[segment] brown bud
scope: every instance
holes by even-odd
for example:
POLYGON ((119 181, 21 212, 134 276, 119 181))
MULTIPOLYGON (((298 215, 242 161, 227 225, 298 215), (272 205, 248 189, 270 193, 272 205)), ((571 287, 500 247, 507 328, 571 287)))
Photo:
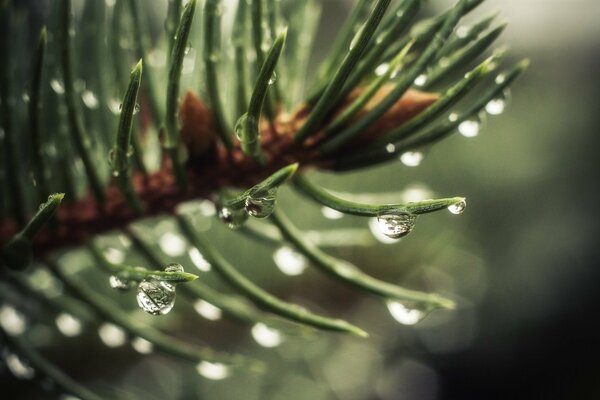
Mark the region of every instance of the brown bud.
POLYGON ((183 142, 191 156, 200 156, 205 154, 213 148, 216 143, 216 139, 212 114, 211 112, 199 98, 189 90, 184 97, 179 110, 179 116, 181 123, 181 135, 183 142))

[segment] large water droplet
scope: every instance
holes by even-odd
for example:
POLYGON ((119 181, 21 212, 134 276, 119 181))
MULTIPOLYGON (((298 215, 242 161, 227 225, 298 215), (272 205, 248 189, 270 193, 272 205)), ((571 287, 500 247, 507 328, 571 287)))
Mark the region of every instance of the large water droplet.
POLYGON ((4 331, 10 335, 15 336, 23 334, 25 332, 27 325, 24 315, 13 307, 9 305, 3 305, 0 309, 0 325, 4 330, 4 331))
POLYGON ((409 234, 414 227, 416 220, 416 215, 410 213, 406 211, 398 210, 389 210, 391 211, 386 211, 376 217, 377 219, 379 230, 386 236, 393 239, 399 239, 409 234))
POLYGON ((416 324, 422 320, 426 315, 426 310, 417 306, 413 304, 390 300, 386 302, 388 310, 394 319, 398 322, 404 325, 412 325, 416 324))
POLYGON ((31 367, 18 356, 15 354, 6 350, 5 349, 3 356, 5 363, 7 367, 16 378, 29 380, 35 376, 35 370, 31 367))
POLYGON ((400 161, 406 166, 411 167, 415 167, 419 166, 424 158, 424 154, 422 152, 414 151, 404 152, 400 157, 400 161))
POLYGON ((156 279, 146 279, 139 283, 136 297, 138 304, 141 309, 149 314, 157 316, 160 315, 165 315, 171 311, 175 302, 175 286, 165 281, 160 281, 156 279))
POLYGON ((123 345, 126 341, 127 336, 124 330, 118 326, 110 323, 104 323, 99 327, 98 332, 100 338, 105 345, 112 348, 118 347, 123 345))
POLYGON ((131 342, 133 349, 137 352, 141 354, 150 354, 152 353, 154 349, 154 345, 150 342, 140 337, 135 337, 131 342))
POLYGON ((245 209, 246 208, 235 210, 225 207, 221 207, 218 212, 219 219, 224 223, 231 229, 236 229, 242 226, 246 222, 248 218, 248 214, 245 209))
POLYGON ((460 123, 458 127, 458 130, 461 135, 468 138, 476 137, 479 133, 481 129, 481 120, 479 116, 474 116, 460 123))
POLYGON ((98 99, 94 93, 92 91, 88 90, 84 90, 81 95, 83 101, 86 106, 90 109, 97 109, 99 105, 99 103, 98 99))
POLYGON ((415 79, 414 84, 417 86, 421 87, 425 85, 427 83, 428 79, 427 75, 425 74, 421 74, 415 79))
POLYGON ((200 299, 194 303, 194 308, 197 313, 206 319, 212 321, 219 320, 222 316, 222 310, 210 303, 204 300, 200 299))
POLYGON ((188 250, 188 255, 193 263, 200 271, 207 272, 211 270, 211 265, 206 260, 197 248, 193 247, 188 250))
POLYGON ((254 339, 261 347, 271 348, 279 346, 282 342, 283 338, 281 334, 278 330, 269 327, 263 323, 257 323, 252 327, 251 332, 254 339))
POLYGON ((275 207, 276 200, 276 196, 274 191, 260 197, 254 197, 250 196, 246 198, 245 205, 245 209, 248 214, 253 217, 258 218, 265 218, 271 215, 275 207))
POLYGON ((273 253, 273 258, 277 266, 280 270, 283 273, 290 276, 294 276, 301 275, 307 267, 307 259, 303 255, 298 252, 287 246, 282 246, 273 253))
POLYGON ((466 204, 466 199, 462 199, 461 201, 452 205, 448 206, 448 210, 453 214, 458 215, 458 214, 462 214, 466 208, 467 202, 466 204))
POLYGON ((226 378, 230 375, 230 371, 229 367, 224 364, 220 363, 213 363, 206 361, 201 361, 196 367, 198 373, 202 376, 208 379, 213 380, 221 380, 226 378))
POLYGON ((329 207, 324 206, 321 208, 321 212, 324 217, 331 220, 336 220, 340 219, 344 217, 343 213, 337 210, 333 209, 329 207))
POLYGON ((53 91, 57 94, 64 94, 65 90, 64 86, 62 82, 56 78, 55 78, 50 81, 50 85, 53 91))
POLYGON ((133 286, 133 282, 121 278, 117 275, 111 275, 109 278, 109 283, 111 287, 111 288, 123 291, 125 291, 129 290, 133 286))
POLYGON ((55 322, 58 329, 62 334, 68 337, 74 337, 79 335, 82 331, 82 325, 80 320, 67 313, 61 313, 56 317, 55 322))
POLYGON ((506 108, 509 96, 509 92, 505 91, 504 93, 488 102, 485 108, 486 112, 491 115, 499 115, 503 113, 506 108))

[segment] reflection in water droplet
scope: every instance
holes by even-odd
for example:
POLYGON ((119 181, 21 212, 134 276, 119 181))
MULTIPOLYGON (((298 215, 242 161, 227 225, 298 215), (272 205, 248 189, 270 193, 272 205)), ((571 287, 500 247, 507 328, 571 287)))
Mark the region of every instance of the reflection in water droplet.
POLYGON ((81 95, 83 101, 86 106, 90 109, 97 109, 99 105, 99 103, 98 99, 94 93, 92 91, 88 90, 84 90, 81 95))
POLYGON ((176 257, 180 256, 184 254, 186 249, 186 242, 182 236, 178 234, 169 231, 165 233, 160 237, 159 242, 159 246, 164 253, 171 257, 176 257))
POLYGON ((261 347, 271 348, 279 346, 282 342, 283 338, 281 334, 278 330, 271 328, 266 325, 262 323, 257 323, 252 327, 251 332, 254 339, 261 347))
POLYGON ((381 243, 386 244, 393 244, 397 243, 397 240, 391 238, 383 234, 379 228, 379 224, 377 220, 378 219, 374 217, 369 219, 368 224, 370 230, 375 239, 381 243))
POLYGON ((197 313, 203 317, 208 320, 213 321, 221 319, 222 315, 222 310, 210 303, 204 300, 200 299, 194 303, 194 308, 197 313))
POLYGON ((79 335, 82 331, 82 325, 80 320, 67 313, 61 313, 56 317, 55 322, 58 329, 62 334, 68 337, 74 337, 79 335))
POLYGON ((50 81, 50 85, 53 91, 57 94, 64 94, 65 91, 64 86, 62 82, 55 78, 50 81))
POLYGON ((448 210, 453 214, 458 215, 458 214, 462 214, 466 208, 466 199, 463 199, 463 200, 455 204, 448 206, 448 210))
POLYGON ((141 354, 151 354, 153 351, 154 347, 152 343, 140 337, 135 337, 131 342, 133 349, 137 352, 141 354))
POLYGON ((481 120, 477 115, 471 118, 464 121, 459 124, 458 129, 459 133, 466 138, 470 138, 475 137, 479 134, 481 126, 481 120))
POLYGON ((245 203, 245 209, 248 214, 253 217, 258 218, 265 218, 271 215, 275 207, 276 199, 275 192, 269 192, 268 194, 262 197, 247 197, 245 203))
POLYGON ((403 153, 400 157, 400 161, 406 166, 411 167, 415 167, 419 166, 424 158, 424 154, 421 152, 416 151, 414 152, 411 151, 403 153))
POLYGON ((193 247, 188 250, 188 255, 193 263, 200 271, 207 272, 211 270, 211 266, 205 259, 198 249, 194 247, 193 247))
POLYGON ((138 287, 136 299, 138 304, 141 309, 149 314, 157 316, 160 315, 165 315, 171 311, 175 302, 175 286, 164 281, 160 281, 156 279, 148 279, 141 281, 138 287))
POLYGON ((389 210, 391 211, 386 211, 376 217, 377 219, 379 230, 386 236, 393 239, 399 239, 409 234, 414 227, 416 220, 416 215, 400 210, 389 210))
POLYGON ((105 345, 112 348, 118 347, 123 345, 126 341, 126 335, 125 331, 121 328, 113 324, 109 323, 104 323, 99 327, 98 332, 100 338, 105 345))
POLYGON ((231 229, 236 229, 242 226, 246 222, 248 218, 248 214, 245 209, 233 210, 226 207, 221 207, 218 212, 219 219, 224 223, 231 229))
POLYGON ((378 76, 382 76, 388 72, 389 68, 389 64, 387 63, 381 63, 375 70, 375 75, 378 76))
POLYGON ((273 258, 277 266, 280 270, 283 273, 290 276, 294 276, 301 275, 307 267, 307 259, 303 255, 298 252, 287 246, 282 246, 273 253, 273 258))
POLYGON ((5 350, 3 356, 5 363, 7 367, 16 378, 28 380, 33 378, 35 375, 34 369, 25 363, 20 357, 13 353, 5 350))
POLYGON ((428 79, 427 75, 423 74, 421 74, 415 79, 414 84, 421 87, 425 85, 427 83, 428 79))
POLYGON ((337 210, 324 206, 321 208, 321 212, 324 217, 331 220, 336 220, 340 219, 344 217, 343 213, 337 210))
POLYGON ((208 379, 213 380, 221 380, 226 378, 230 375, 230 371, 229 367, 221 363, 213 363, 206 361, 201 361, 196 367, 198 373, 202 376, 208 379))
POLYGON ((426 311, 415 306, 416 305, 411 305, 405 304, 401 302, 391 300, 386 303, 389 311, 393 318, 398 322, 404 325, 412 325, 416 324, 422 320, 426 315, 426 311))
POLYGON ((125 291, 129 290, 133 286, 133 282, 131 281, 125 280, 116 275, 111 275, 109 278, 109 284, 111 288, 123 291, 125 291))
POLYGON ((0 309, 0 325, 5 332, 10 335, 15 336, 23 334, 25 332, 27 325, 24 315, 13 307, 5 304, 0 309))

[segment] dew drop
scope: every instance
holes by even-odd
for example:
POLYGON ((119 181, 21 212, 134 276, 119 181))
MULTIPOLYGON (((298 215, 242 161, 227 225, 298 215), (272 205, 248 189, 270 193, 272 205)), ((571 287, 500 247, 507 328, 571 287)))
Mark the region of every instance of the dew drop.
POLYGON ((205 378, 212 380, 221 380, 226 378, 230 375, 230 371, 229 367, 224 364, 220 363, 213 363, 206 361, 201 361, 196 367, 198 373, 205 378))
POLYGON ((500 85, 504 83, 506 79, 506 75, 504 74, 498 74, 495 79, 495 83, 498 85, 500 85))
POLYGON ((64 336, 71 337, 75 337, 82 333, 82 325, 80 320, 69 314, 65 313, 61 313, 56 317, 55 322, 58 329, 64 336))
POLYGON ((388 144, 387 144, 385 148, 387 153, 391 154, 395 152, 396 148, 396 146, 394 144, 390 143, 388 144))
POLYGON ((33 378, 35 375, 35 370, 31 367, 24 361, 20 357, 13 353, 5 350, 3 357, 7 367, 16 378, 28 380, 33 378))
POLYGON ((199 270, 203 272, 207 272, 211 270, 211 266, 206 260, 197 248, 193 247, 188 250, 188 255, 192 262, 199 270))
POLYGON ((286 275, 291 276, 297 276, 303 273, 307 266, 307 259, 303 255, 298 252, 287 246, 282 246, 273 253, 273 258, 276 264, 280 271, 286 275))
POLYGON ((251 328, 251 333, 255 341, 262 347, 271 348, 279 346, 282 342, 283 338, 281 334, 278 330, 269 327, 263 323, 257 323, 251 328))
POLYGON ((133 349, 137 352, 141 354, 147 355, 152 353, 154 349, 154 345, 150 342, 140 337, 135 337, 131 342, 133 349))
POLYGON ((221 57, 221 56, 220 52, 214 52, 209 55, 209 59, 212 63, 216 63, 220 61, 221 57))
POLYGON ((140 106, 139 103, 136 103, 134 106, 133 115, 137 114, 140 110, 140 106))
POLYGON ((191 42, 188 42, 185 48, 184 53, 186 55, 188 55, 190 52, 192 48, 191 42))
POLYGON ((481 127, 481 120, 477 115, 460 123, 458 127, 458 130, 461 135, 467 138, 475 137, 479 134, 481 127))
POLYGON ((97 109, 99 106, 99 102, 97 97, 92 91, 88 90, 84 90, 81 95, 83 101, 86 106, 90 109, 97 109))
POLYGON ((50 81, 50 85, 53 91, 57 94, 64 94, 65 90, 64 86, 62 82, 56 78, 55 78, 50 81))
POLYGON ((390 313, 395 320, 401 324, 406 325, 414 325, 421 321, 425 317, 427 313, 425 309, 417 307, 416 305, 395 301, 390 300, 385 303, 390 313))
POLYGON ((509 96, 508 92, 503 92, 500 96, 493 99, 487 103, 485 109, 488 114, 493 115, 499 115, 503 113, 506 108, 508 97, 509 96))
POLYGON ((218 216, 220 220, 224 223, 231 229, 236 229, 242 226, 246 222, 248 218, 248 214, 245 209, 233 210, 227 207, 223 207, 218 210, 218 216))
POLYGON ((471 28, 467 26, 463 25, 461 26, 459 26, 456 30, 456 36, 459 38, 465 38, 469 33, 471 28))
POLYGON ((119 115, 121 110, 121 107, 120 102, 118 99, 114 98, 108 100, 107 105, 110 111, 115 115, 119 115))
POLYGON ((276 81, 277 80, 277 76, 275 72, 274 71, 270 78, 268 82, 269 85, 273 85, 276 81))
POLYGON ((200 315, 206 319, 211 321, 215 321, 221 319, 222 315, 222 310, 207 301, 200 299, 194 303, 194 310, 200 315))
POLYGON ((111 288, 122 291, 126 291, 130 289, 133 285, 133 283, 134 282, 123 279, 116 275, 111 275, 109 278, 109 284, 111 288))
POLYGON ((182 236, 178 234, 171 232, 165 232, 160 238, 158 242, 160 249, 166 254, 171 257, 178 257, 184 254, 186 250, 186 242, 182 236))
POLYGON ((453 214, 457 215, 462 214, 465 210, 467 205, 466 200, 467 199, 463 199, 459 202, 448 206, 448 210, 453 214))
POLYGON ((126 341, 126 334, 124 330, 118 326, 110 323, 104 323, 99 327, 98 332, 100 338, 105 345, 112 348, 118 347, 123 345, 126 341))
POLYGON ((414 84, 417 86, 421 87, 425 85, 427 83, 428 79, 427 75, 423 74, 421 74, 415 79, 414 84))
POLYGON ((324 206, 321 208, 321 212, 324 217, 331 220, 338 220, 344 217, 343 213, 337 210, 333 209, 329 207, 324 206))
POLYGON ((363 24, 357 31, 351 42, 349 46, 349 50, 353 50, 354 48, 358 43, 364 30, 365 26, 365 24, 363 24))
POLYGON ((156 279, 145 279, 139 283, 136 297, 138 304, 141 309, 149 314, 157 316, 160 315, 165 315, 171 311, 175 302, 175 286, 165 281, 160 281, 156 279))
POLYGON ((113 247, 109 247, 105 249, 104 248, 103 254, 104 256, 110 263, 115 264, 122 264, 125 260, 126 256, 125 252, 124 252, 119 249, 113 247))
POLYGON ((253 217, 258 218, 265 218, 271 215, 275 207, 276 200, 276 196, 274 191, 268 193, 264 196, 258 197, 254 197, 250 196, 246 198, 245 205, 245 209, 248 214, 253 217))
POLYGON ((0 309, 0 325, 5 332, 12 336, 17 336, 22 334, 25 332, 27 325, 24 315, 13 307, 5 304, 0 309))
POLYGON ((386 236, 393 239, 399 239, 409 234, 414 227, 416 220, 416 215, 400 210, 389 210, 377 216, 378 229, 386 236))
POLYGON ((400 160, 405 166, 412 167, 416 167, 420 165, 425 155, 421 152, 414 152, 410 151, 404 153, 400 156, 400 160))
POLYGON ((388 72, 389 68, 389 64, 387 63, 381 63, 375 70, 375 75, 378 76, 382 76, 386 74, 388 72))

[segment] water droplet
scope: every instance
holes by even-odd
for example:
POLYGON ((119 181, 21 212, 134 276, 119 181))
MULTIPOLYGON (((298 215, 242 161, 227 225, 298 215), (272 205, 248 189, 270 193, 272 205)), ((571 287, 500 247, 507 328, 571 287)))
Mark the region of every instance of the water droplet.
POLYGON ((221 56, 220 52, 214 51, 216 52, 212 52, 209 56, 209 59, 212 63, 216 63, 220 61, 221 57, 221 56))
POLYGON ((81 95, 83 101, 86 106, 90 109, 97 109, 99 105, 99 103, 98 99, 94 93, 92 91, 88 90, 84 90, 81 95))
POLYGON ((191 42, 188 42, 185 48, 184 53, 186 55, 188 55, 192 48, 191 42))
POLYGON ((427 83, 428 79, 427 75, 425 74, 421 74, 415 79, 414 84, 417 86, 421 87, 425 85, 427 83))
POLYGON ((114 98, 108 100, 107 105, 110 111, 115 115, 119 115, 121 110, 121 107, 120 102, 118 99, 114 98))
POLYGON ((244 137, 244 133, 246 128, 249 124, 248 121, 252 122, 254 121, 253 117, 249 117, 248 113, 244 113, 237 121, 234 128, 235 133, 237 138, 241 141, 242 141, 244 137))
POLYGON ((262 347, 271 348, 279 346, 282 342, 283 338, 281 334, 278 330, 269 327, 263 323, 257 323, 251 328, 251 333, 255 341, 262 347))
POLYGON ((248 218, 248 214, 245 209, 233 210, 226 207, 221 207, 218 212, 219 219, 224 223, 231 229, 236 229, 240 227, 245 223, 248 218))
POLYGON ((297 276, 303 273, 307 266, 307 259, 303 255, 298 252, 287 246, 282 246, 274 252, 273 257, 276 264, 280 271, 286 275, 291 276, 297 276))
POLYGON ((390 143, 388 144, 387 144, 385 148, 387 153, 391 154, 395 152, 396 148, 396 146, 394 144, 390 143))
POLYGON ((25 332, 27 325, 24 315, 13 307, 5 304, 0 309, 0 325, 6 333, 12 336, 17 336, 22 334, 25 332))
POLYGON ((129 290, 133 286, 133 282, 121 278, 117 275, 111 275, 109 278, 109 283, 111 288, 123 291, 125 291, 129 290))
POLYGON ((458 114, 453 112, 454 113, 449 114, 448 119, 450 122, 454 122, 457 121, 458 117, 458 114))
POLYGON ((30 101, 30 97, 28 93, 23 93, 22 95, 22 99, 24 103, 29 103, 30 101))
POLYGON ((103 254, 104 256, 110 263, 115 264, 122 264, 125 260, 126 256, 125 252, 124 252, 119 249, 113 247, 109 247, 105 249, 104 248, 103 254))
POLYGON ((181 264, 177 263, 169 263, 165 269, 165 272, 174 273, 181 273, 185 272, 184 268, 181 264))
POLYGON ((506 75, 501 73, 502 74, 497 75, 495 79, 495 83, 498 85, 500 85, 504 83, 506 79, 506 75))
POLYGON ((124 330, 118 326, 110 323, 104 323, 99 327, 98 332, 100 338, 105 345, 112 348, 118 347, 123 345, 126 341, 126 334, 124 330))
POLYGON ((477 115, 471 118, 464 121, 459 124, 458 129, 460 134, 465 137, 470 138, 475 137, 479 134, 481 126, 481 120, 477 115))
POLYGON ((204 300, 200 299, 194 303, 194 308, 197 313, 206 319, 212 321, 219 320, 222 316, 222 310, 210 303, 204 300))
POLYGON ((139 283, 136 297, 139 307, 146 312, 152 315, 164 315, 170 312, 174 306, 175 298, 175 287, 171 284, 167 282, 154 279, 146 279, 139 283))
POLYGON ((450 59, 447 57, 443 57, 439 59, 438 64, 440 67, 445 68, 449 66, 450 64, 450 59))
POLYGON ((321 208, 321 212, 324 217, 331 220, 338 220, 344 217, 343 213, 337 210, 333 209, 329 207, 324 206, 321 208))
POLYGON ((271 190, 266 195, 258 197, 254 197, 250 196, 246 198, 245 205, 245 209, 248 214, 253 217, 258 218, 265 218, 271 215, 275 207, 276 199, 276 190, 271 190))
POLYGON ((141 108, 139 103, 136 103, 134 106, 133 115, 137 114, 140 110, 140 108, 141 108))
POLYGON ((465 38, 469 33, 471 28, 467 26, 463 25, 460 25, 456 30, 456 36, 459 38, 465 38))
POLYGON ((55 322, 58 329, 62 334, 68 337, 74 337, 79 335, 82 331, 82 325, 80 320, 67 313, 61 313, 56 317, 55 322))
POLYGON ((150 342, 140 337, 135 337, 131 342, 131 344, 134 350, 139 353, 144 355, 152 353, 154 349, 154 345, 150 342))
POLYGON ((193 263, 200 271, 207 272, 211 270, 211 266, 206 260, 200 252, 198 248, 193 247, 188 250, 188 255, 191 260, 193 263))
POLYGON ((386 74, 388 72, 389 68, 389 64, 387 63, 381 63, 375 70, 375 75, 378 76, 382 76, 386 74))
POLYGON ((349 50, 353 50, 354 48, 358 43, 365 27, 365 24, 363 24, 357 31, 351 42, 349 46, 349 50))
POLYGON ((220 363, 213 363, 206 361, 201 361, 196 367, 198 373, 202 376, 208 379, 213 380, 221 380, 226 378, 230 375, 230 371, 229 367, 224 364, 220 363))
POLYGON ((159 242, 159 246, 163 252, 167 255, 171 257, 179 257, 185 253, 187 247, 186 242, 182 236, 178 234, 169 231, 165 233, 160 237, 159 242))
POLYGON ((64 94, 65 91, 63 83, 56 78, 55 78, 50 81, 50 85, 53 91, 57 94, 64 94))
POLYGON ((29 380, 33 378, 35 374, 35 370, 31 367, 18 356, 15 354, 6 350, 5 349, 3 356, 5 363, 7 367, 16 378, 29 380))
POLYGON ((398 322, 404 325, 414 325, 421 321, 425 317, 427 313, 424 309, 420 308, 415 305, 406 303, 407 304, 397 301, 391 301, 391 300, 386 303, 389 311, 393 318, 398 322))
POLYGON ((275 72, 274 71, 270 78, 268 82, 269 85, 273 85, 276 81, 277 80, 277 76, 275 72))
POLYGON ((459 202, 448 206, 448 210, 453 214, 457 215, 463 213, 467 206, 466 199, 463 199, 459 202))
POLYGON ((399 239, 409 234, 414 227, 416 220, 416 215, 410 213, 406 211, 398 210, 389 210, 391 211, 386 211, 376 217, 377 219, 379 230, 386 236, 393 239, 399 239))
POLYGON ((400 157, 400 161, 406 166, 411 167, 415 167, 419 166, 424 158, 424 154, 421 152, 414 152, 410 151, 403 153, 400 157))
POLYGON ((508 96, 508 92, 504 92, 504 93, 488 102, 485 108, 486 112, 491 115, 499 115, 503 113, 506 107, 507 103, 508 96))

